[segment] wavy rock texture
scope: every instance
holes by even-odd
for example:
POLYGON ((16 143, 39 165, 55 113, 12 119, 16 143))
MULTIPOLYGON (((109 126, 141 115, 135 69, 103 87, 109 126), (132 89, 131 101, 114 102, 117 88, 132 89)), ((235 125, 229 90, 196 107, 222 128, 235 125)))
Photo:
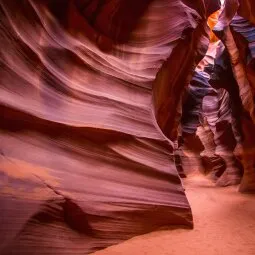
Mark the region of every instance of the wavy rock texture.
POLYGON ((220 21, 214 29, 216 34, 221 38, 227 49, 229 54, 234 76, 239 88, 239 92, 243 108, 242 117, 240 121, 242 128, 243 137, 241 141, 239 141, 235 150, 235 153, 242 163, 244 170, 244 176, 239 190, 243 192, 250 191, 254 191, 255 183, 254 140, 251 137, 251 130, 254 129, 254 118, 255 114, 254 107, 254 79, 255 75, 254 70, 254 44, 253 46, 254 38, 254 5, 253 1, 227 1, 226 5, 228 6, 232 5, 232 8, 228 8, 228 12, 223 12, 219 19, 220 21), (221 22, 221 20, 226 20, 229 22, 221 22), (237 10, 239 15, 235 15, 237 10))
POLYGON ((201 157, 202 170, 204 171, 204 174, 210 174, 210 179, 216 182, 218 178, 222 175, 226 168, 226 164, 222 158, 218 155, 216 153, 216 147, 214 139, 214 135, 208 123, 205 118, 203 125, 199 126, 197 129, 196 134, 203 145, 204 149, 199 155, 199 157, 201 157))
POLYGON ((192 1, 186 0, 150 0, 129 1, 115 0, 106 1, 96 0, 16 0, 10 1, 0 0, 0 143, 0 175, 1 237, 0 254, 80 254, 89 253, 135 236, 166 226, 193 226, 191 210, 179 177, 185 177, 185 158, 191 159, 188 163, 191 172, 196 168, 209 173, 219 187, 240 183, 242 167, 244 171, 240 191, 254 191, 255 183, 253 130, 255 117, 254 104, 254 5, 252 1, 227 0, 221 8, 221 1, 207 0, 192 1), (237 157, 243 165, 238 166, 237 157))
MULTIPOLYGON (((233 114, 232 99, 226 89, 214 87, 210 83, 210 77, 206 72, 200 71, 195 74, 188 88, 188 95, 183 107, 182 124, 183 135, 186 146, 184 146, 183 150, 193 151, 196 163, 200 164, 199 169, 204 169, 204 173, 212 172, 212 176, 216 181, 217 177, 222 177, 217 181, 217 185, 222 186, 237 184, 240 182, 240 170, 236 164, 236 160, 233 153, 236 143, 236 141, 239 137, 239 130, 236 124, 236 119, 233 114), (200 149, 195 149, 194 143, 200 144, 200 149)), ((220 85, 221 80, 217 80, 215 84, 220 85)))
POLYGON ((178 106, 181 92, 192 69, 206 51, 208 40, 206 17, 219 6, 207 0, 206 5, 199 1, 194 8, 181 0, 139 1, 137 10, 127 1, 9 1, 1 0, 1 28, 0 32, 1 54, 0 80, 1 154, 1 220, 4 224, 1 228, 1 254, 63 254, 84 254, 103 248, 139 234, 145 233, 166 225, 181 225, 192 226, 191 210, 175 166, 172 142, 164 136, 160 128, 168 135, 173 128, 168 126, 175 120, 175 112, 159 112, 163 103, 168 108, 175 91, 179 91, 173 104, 178 106), (158 126, 162 117, 168 124, 158 126), (174 67, 171 74, 168 69, 174 67))
MULTIPOLYGON (((249 16, 251 21, 248 20, 240 16, 235 15, 230 25, 231 31, 236 44, 240 55, 240 59, 244 66, 244 71, 246 75, 252 95, 254 103, 255 82, 255 26, 250 22, 253 22, 252 16, 249 16)), ((254 104, 251 107, 251 117, 248 117, 246 113, 241 121, 244 135, 245 135, 244 140, 241 146, 236 149, 236 153, 243 165, 244 169, 244 176, 242 182, 240 186, 240 191, 244 192, 249 191, 255 191, 255 146, 254 139, 252 133, 255 127, 254 122, 254 104)))
POLYGON ((196 168, 205 172, 212 171, 223 176, 217 181, 217 185, 224 186, 239 183, 242 170, 244 168, 244 175, 239 189, 243 192, 248 191, 254 191, 255 183, 254 141, 251 135, 254 128, 254 79, 255 75, 254 70, 254 16, 252 12, 253 4, 249 1, 227 0, 220 11, 216 12, 210 17, 209 22, 210 27, 218 37, 212 34, 210 36, 210 44, 207 53, 197 66, 196 71, 188 88, 183 106, 182 125, 183 135, 188 134, 183 150, 189 151, 184 157, 189 158, 189 165, 197 164, 196 168), (210 142, 205 139, 205 131, 208 127, 212 138, 210 142), (193 147, 196 140, 196 144, 202 142, 204 148, 199 145, 199 149, 193 147), (210 155, 210 158, 204 158, 204 155, 210 155), (242 165, 236 160, 239 159, 242 165))
POLYGON ((210 15, 220 8, 220 1, 213 1, 209 0, 205 1, 205 5, 200 5, 201 1, 195 3, 191 1, 182 1, 197 10, 200 16, 196 16, 196 20, 200 19, 200 23, 195 29, 190 26, 186 28, 182 35, 182 38, 173 50, 170 56, 164 64, 157 76, 154 88, 154 95, 155 115, 159 126, 166 136, 173 140, 177 139, 178 133, 178 126, 181 118, 181 114, 183 91, 188 85, 196 66, 204 56, 206 54, 210 40, 210 30, 207 23, 207 20, 210 15))

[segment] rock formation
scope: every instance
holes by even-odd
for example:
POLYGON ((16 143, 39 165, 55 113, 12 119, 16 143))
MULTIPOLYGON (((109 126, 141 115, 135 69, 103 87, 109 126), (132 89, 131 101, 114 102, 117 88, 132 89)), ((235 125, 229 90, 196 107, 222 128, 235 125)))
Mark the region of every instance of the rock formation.
POLYGON ((187 147, 196 154, 214 175, 219 185, 224 186, 240 182, 241 170, 236 159, 242 163, 244 174, 240 188, 242 191, 253 190, 255 186, 253 129, 254 125, 254 13, 253 2, 228 0, 222 8, 220 1, 208 0, 193 1, 189 0, 109 0, 16 0, 10 1, 0 0, 0 153, 0 201, 1 235, 0 254, 80 254, 89 253, 135 236, 166 226, 193 226, 192 214, 180 177, 184 177, 181 160, 187 147), (209 143, 203 137, 211 135, 209 143), (227 86, 224 71, 228 72, 227 86), (234 99, 239 100, 237 105, 233 105, 234 99), (231 129, 232 141, 228 136, 231 129))
POLYGON ((244 3, 236 1, 225 1, 223 8, 212 15, 209 23, 214 32, 222 42, 213 35, 206 55, 198 65, 195 73, 188 88, 183 106, 182 125, 182 130, 194 136, 196 133, 201 137, 204 148, 197 152, 195 157, 200 158, 199 164, 203 164, 204 154, 209 154, 211 158, 206 158, 207 163, 203 166, 198 167, 199 169, 209 167, 211 171, 215 168, 220 170, 221 178, 217 181, 217 185, 224 186, 239 183, 243 169, 244 173, 240 187, 240 191, 245 192, 254 190, 255 172, 254 165, 254 142, 251 134, 254 127, 254 73, 253 56, 254 26, 252 23, 252 14, 239 16, 242 11, 247 10, 248 1, 244 3), (213 143, 209 146, 203 137, 204 128, 200 121, 200 115, 205 116, 208 121, 209 126, 213 136, 213 143), (218 17, 218 21, 214 23, 214 17, 218 17), (219 165, 217 166, 212 163, 213 161, 219 165), (248 16, 250 20, 243 18, 248 16), (218 159, 214 161, 216 155, 218 159), (236 160, 240 160, 241 164, 236 160))

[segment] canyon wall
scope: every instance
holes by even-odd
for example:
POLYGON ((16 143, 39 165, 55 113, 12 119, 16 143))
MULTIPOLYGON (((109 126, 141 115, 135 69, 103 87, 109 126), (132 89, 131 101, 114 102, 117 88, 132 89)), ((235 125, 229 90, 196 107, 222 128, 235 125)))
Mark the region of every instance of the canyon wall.
POLYGON ((254 27, 253 4, 247 0, 240 5, 237 1, 227 1, 222 13, 218 11, 221 7, 220 1, 208 0, 153 0, 149 1, 99 0, 39 0, 0 0, 0 150, 0 205, 1 209, 0 254, 63 254, 84 254, 118 243, 134 236, 152 231, 165 226, 193 227, 191 208, 185 194, 180 177, 181 161, 176 158, 176 151, 185 146, 199 154, 214 170, 216 180, 222 173, 222 166, 229 169, 230 178, 223 178, 223 186, 239 182, 241 177, 235 165, 236 157, 241 161, 244 169, 242 191, 254 189, 253 169, 253 147, 251 142, 254 116, 253 98, 254 78, 253 37, 247 36, 254 27), (228 61, 227 67, 231 81, 228 88, 223 86, 225 77, 220 70, 216 83, 220 88, 214 88, 206 74, 211 63, 222 59, 223 44, 228 61), (212 57, 208 48, 213 43, 219 44, 219 37, 222 41, 218 56, 212 57), (226 121, 234 124, 232 143, 226 137, 226 121), (219 108, 223 126, 218 130, 212 114, 218 114, 219 108), (202 133, 199 145, 189 141, 199 129, 202 133), (231 97, 240 101, 235 111, 231 110, 231 97), (183 139, 184 145, 176 143, 178 137, 183 139), (240 57, 236 63, 235 52, 239 52, 240 57), (215 35, 211 31, 216 23, 215 35), (212 137, 208 142, 202 137, 212 137), (249 51, 242 51, 245 44, 249 51), (201 123, 201 113, 204 119, 201 123))
MULTIPOLYGON (((162 100, 156 92, 160 86, 156 77, 160 70, 174 61, 178 53, 186 49, 189 56, 183 51, 183 61, 187 62, 187 67, 182 71, 176 66, 175 76, 185 77, 195 65, 194 56, 200 50, 199 59, 206 50, 203 40, 207 39, 206 26, 206 10, 201 1, 197 5, 198 11, 180 0, 140 1, 141 6, 137 10, 127 1, 37 1, 27 0, 7 1, 1 0, 1 67, 0 71, 1 163, 1 217, 3 224, 1 228, 1 254, 33 254, 36 246, 38 253, 59 254, 63 252, 73 254, 88 253, 164 226, 193 226, 191 210, 174 163, 173 142, 167 138, 158 125, 159 118, 154 109, 155 102, 162 100)), ((171 86, 180 91, 184 85, 179 88, 179 81, 171 86)), ((165 83, 171 84, 171 77, 166 77, 165 83)))

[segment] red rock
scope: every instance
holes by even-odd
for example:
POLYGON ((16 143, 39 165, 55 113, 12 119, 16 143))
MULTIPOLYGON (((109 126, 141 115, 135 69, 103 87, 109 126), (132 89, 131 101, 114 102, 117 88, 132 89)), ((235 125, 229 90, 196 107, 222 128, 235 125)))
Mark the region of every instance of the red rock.
POLYGON ((1 154, 0 159, 0 214, 3 224, 0 233, 3 237, 0 247, 0 254, 48 254, 70 254, 89 253, 165 226, 193 226, 191 209, 179 176, 185 175, 182 160, 185 153, 195 155, 196 162, 203 167, 203 157, 214 172, 219 186, 237 184, 240 180, 239 169, 236 165, 236 156, 243 163, 244 176, 240 187, 241 191, 253 191, 255 186, 252 138, 254 123, 254 84, 253 59, 247 64, 243 45, 253 51, 253 45, 243 33, 234 17, 236 12, 252 26, 254 19, 248 1, 228 0, 222 11, 217 11, 220 7, 220 1, 155 0, 151 1, 94 0, 56 1, 17 0, 9 1, 0 0, 0 123, 1 154), (225 45, 233 70, 227 70, 227 79, 220 77, 215 83, 210 76, 216 70, 208 71, 221 57, 223 47, 211 30, 215 24, 214 31, 225 45), (206 128, 201 121, 201 116, 206 116, 211 133, 210 143, 196 136, 197 127, 206 128), (223 173, 218 171, 221 164, 227 167, 223 173), (234 99, 238 99, 238 107, 233 106, 234 99), (178 138, 185 142, 178 145, 178 138))

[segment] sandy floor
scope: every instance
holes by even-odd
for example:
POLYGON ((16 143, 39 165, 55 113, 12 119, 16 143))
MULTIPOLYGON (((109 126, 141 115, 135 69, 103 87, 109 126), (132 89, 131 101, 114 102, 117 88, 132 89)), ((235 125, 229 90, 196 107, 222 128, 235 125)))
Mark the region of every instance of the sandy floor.
POLYGON ((255 255, 255 195, 241 194, 237 192, 237 187, 219 188, 213 187, 211 183, 202 177, 198 176, 194 176, 185 181, 186 192, 191 205, 194 217, 194 224, 195 226, 193 230, 177 229, 179 230, 168 230, 155 232, 145 235, 136 237, 123 243, 116 245, 95 253, 97 255, 139 255, 143 254, 160 255, 201 255, 205 254, 208 255, 236 255, 255 255))

